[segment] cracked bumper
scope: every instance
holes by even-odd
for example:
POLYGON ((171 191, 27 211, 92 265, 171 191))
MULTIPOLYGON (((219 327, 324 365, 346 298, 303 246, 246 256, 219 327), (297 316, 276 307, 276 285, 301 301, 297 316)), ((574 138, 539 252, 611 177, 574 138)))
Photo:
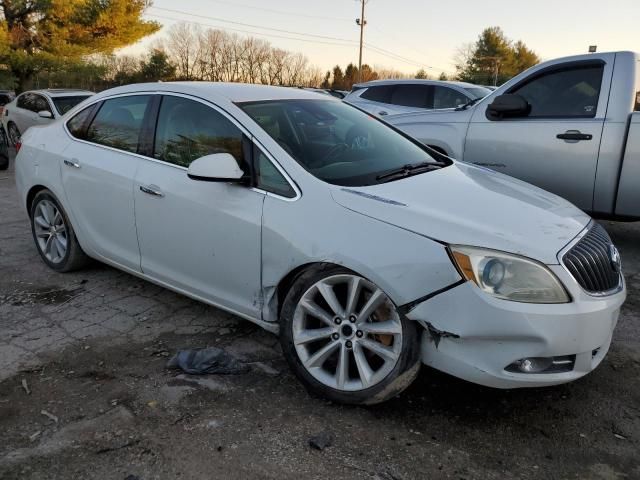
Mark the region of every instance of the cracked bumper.
POLYGON ((626 293, 625 288, 615 294, 603 297, 588 296, 575 282, 564 269, 558 266, 551 267, 570 292, 574 301, 566 304, 547 305, 510 302, 489 296, 468 282, 419 304, 407 314, 407 318, 429 323, 433 329, 451 334, 436 338, 426 330, 422 335, 421 352, 423 363, 442 371, 472 382, 496 388, 512 388, 556 385, 578 379, 595 369, 607 353, 626 293), (516 373, 504 370, 507 366, 520 359, 534 357, 549 357, 575 355, 575 363, 571 371, 559 373, 516 373))

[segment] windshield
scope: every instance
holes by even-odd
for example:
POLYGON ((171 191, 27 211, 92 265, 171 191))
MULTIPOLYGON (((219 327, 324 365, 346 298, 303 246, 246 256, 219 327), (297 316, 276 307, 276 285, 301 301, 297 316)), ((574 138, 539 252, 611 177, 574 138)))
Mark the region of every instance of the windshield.
POLYGON ((76 96, 54 97, 52 99, 56 109, 60 115, 63 115, 72 108, 92 95, 84 95, 80 96, 76 96))
POLYGON ((315 176, 329 183, 346 186, 362 186, 382 183, 380 175, 405 166, 427 163, 438 163, 424 149, 372 116, 342 102, 320 99, 316 100, 283 100, 240 103, 239 107, 248 115, 302 166, 315 176))
POLYGON ((469 93, 471 95, 473 99, 478 99, 483 98, 493 92, 489 89, 484 87, 467 87, 469 88, 465 88, 465 91, 469 93))

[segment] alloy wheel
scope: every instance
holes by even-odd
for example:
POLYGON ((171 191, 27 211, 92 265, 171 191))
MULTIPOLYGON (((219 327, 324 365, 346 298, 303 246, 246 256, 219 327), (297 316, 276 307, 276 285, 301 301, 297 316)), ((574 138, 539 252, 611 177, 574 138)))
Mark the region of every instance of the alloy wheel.
POLYGON ((402 324, 394 305, 384 292, 368 280, 353 274, 340 274, 324 278, 313 285, 303 294, 295 309, 292 328, 293 343, 302 365, 316 380, 329 387, 343 391, 355 391, 367 389, 383 381, 398 363, 402 348, 402 324))
POLYGON ((67 254, 68 244, 68 232, 63 215, 59 208, 51 201, 43 199, 36 206, 33 220, 34 224, 34 229, 38 246, 46 259, 55 264, 62 262, 67 254))

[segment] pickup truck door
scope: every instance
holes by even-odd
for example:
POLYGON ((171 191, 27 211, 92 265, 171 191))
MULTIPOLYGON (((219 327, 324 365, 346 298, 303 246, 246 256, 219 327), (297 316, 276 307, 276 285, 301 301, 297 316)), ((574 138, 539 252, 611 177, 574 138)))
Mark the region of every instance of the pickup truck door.
POLYGON ((468 162, 484 166, 526 181, 565 198, 584 210, 589 211, 593 209, 594 188, 601 136, 606 115, 615 54, 601 54, 590 59, 554 64, 538 69, 510 86, 500 90, 497 94, 517 94, 525 98, 531 107, 528 115, 515 118, 492 119, 487 114, 487 108, 495 94, 477 106, 471 119, 466 139, 463 159, 468 162))

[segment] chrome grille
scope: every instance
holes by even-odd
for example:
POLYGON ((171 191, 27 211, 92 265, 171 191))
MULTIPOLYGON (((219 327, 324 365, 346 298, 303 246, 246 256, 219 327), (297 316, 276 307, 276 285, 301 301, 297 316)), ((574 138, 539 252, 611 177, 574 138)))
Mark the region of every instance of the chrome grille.
POLYGON ((606 230, 599 223, 594 223, 592 227, 563 257, 563 262, 565 266, 583 289, 590 293, 604 293, 614 290, 620 285, 621 277, 619 266, 614 260, 614 252, 618 254, 606 230))

